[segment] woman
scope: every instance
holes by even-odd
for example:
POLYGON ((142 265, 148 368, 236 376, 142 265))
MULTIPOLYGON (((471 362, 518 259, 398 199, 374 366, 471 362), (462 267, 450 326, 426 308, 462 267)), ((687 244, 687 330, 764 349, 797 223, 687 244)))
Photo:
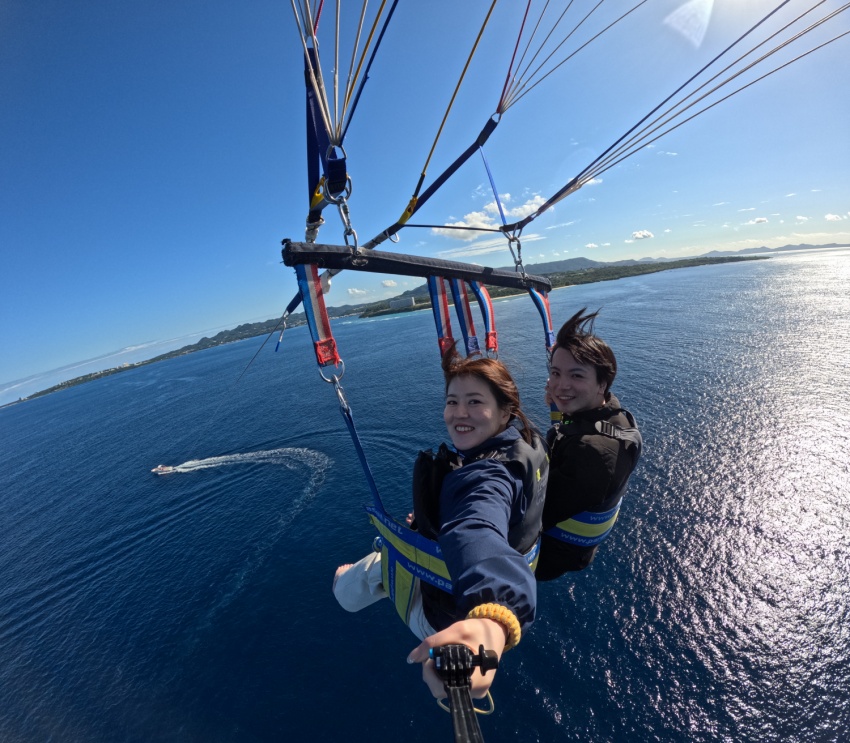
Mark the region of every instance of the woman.
POLYGON ((551 460, 541 542, 541 552, 536 574, 538 581, 552 580, 568 571, 582 570, 590 565, 601 542, 612 528, 630 476, 640 457, 642 441, 634 418, 610 392, 617 370, 617 361, 610 346, 593 333, 593 322, 599 313, 586 314, 585 307, 566 322, 559 331, 550 361, 550 372, 546 388, 547 401, 555 404, 562 419, 549 430, 547 437, 551 460))
MULTIPOLYGON (((445 697, 445 691, 428 658, 429 649, 448 644, 465 644, 477 654, 481 645, 500 654, 516 644, 534 620, 536 608, 536 583, 525 555, 535 546, 540 532, 548 466, 545 445, 521 409, 517 387, 504 364, 489 358, 459 358, 453 346, 443 357, 446 396, 444 419, 453 447, 441 446, 437 454, 421 452, 414 473, 414 510, 412 528, 439 543, 451 581, 451 594, 416 579, 407 616, 408 626, 423 642, 409 654, 408 662, 424 663, 423 677, 435 697, 445 697)), ((334 594, 344 609, 355 612, 388 595, 382 584, 381 554, 371 554, 354 565, 341 565, 334 579, 334 594)), ((472 696, 485 696, 495 674, 472 674, 472 696)))

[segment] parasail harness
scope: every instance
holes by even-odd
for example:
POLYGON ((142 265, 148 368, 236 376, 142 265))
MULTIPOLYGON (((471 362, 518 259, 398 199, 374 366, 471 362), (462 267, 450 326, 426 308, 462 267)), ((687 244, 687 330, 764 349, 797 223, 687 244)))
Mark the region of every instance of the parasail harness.
MULTIPOLYGON (((323 295, 324 289, 318 266, 334 271, 347 270, 422 277, 427 280, 441 356, 454 341, 448 303, 451 294, 467 355, 498 355, 498 342, 493 305, 485 284, 527 290, 542 318, 547 350, 554 342, 548 297, 552 285, 546 278, 457 262, 341 246, 300 243, 284 240, 282 253, 284 264, 294 267, 321 377, 334 386, 343 416, 372 495, 372 503, 364 507, 378 532, 375 547, 382 552, 383 584, 402 619, 407 623, 416 578, 447 592, 451 592, 451 579, 438 543, 398 522, 385 509, 372 473, 341 383, 345 367, 332 333, 323 295), (483 347, 475 328, 469 293, 476 297, 484 323, 483 347)), ((525 555, 530 566, 536 559, 540 547, 536 546, 525 555)))

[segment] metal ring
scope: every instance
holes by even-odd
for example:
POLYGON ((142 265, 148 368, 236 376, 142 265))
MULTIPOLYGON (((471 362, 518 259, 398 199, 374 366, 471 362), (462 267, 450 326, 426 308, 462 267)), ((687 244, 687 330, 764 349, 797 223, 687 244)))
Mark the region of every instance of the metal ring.
POLYGON ((323 198, 330 204, 339 205, 345 202, 350 197, 352 190, 352 184, 350 176, 347 176, 346 180, 346 184, 343 192, 340 192, 341 196, 334 196, 327 191, 327 183, 323 184, 322 188, 323 194, 323 198))
POLYGON ((323 367, 319 367, 319 373, 322 379, 327 382, 334 384, 338 384, 343 376, 345 371, 345 367, 344 360, 340 359, 339 365, 338 365, 341 369, 340 373, 329 378, 324 375, 323 367))
POLYGON ((336 145, 334 144, 329 144, 328 148, 326 151, 326 159, 329 159, 330 154, 336 154, 334 150, 340 150, 342 154, 342 158, 333 158, 336 159, 346 159, 347 155, 343 145, 341 144, 336 145))

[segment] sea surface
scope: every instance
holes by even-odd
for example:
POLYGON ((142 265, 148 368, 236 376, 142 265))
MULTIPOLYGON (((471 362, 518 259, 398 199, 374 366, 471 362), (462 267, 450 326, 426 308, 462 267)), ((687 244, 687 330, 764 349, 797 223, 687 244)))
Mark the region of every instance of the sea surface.
MULTIPOLYGON (((373 536, 361 506, 370 499, 332 387, 319 378, 306 328, 292 328, 277 353, 258 338, 149 365, 0 410, 0 742, 115 742, 452 741, 451 717, 437 707, 405 656, 418 643, 385 601, 352 616, 338 607, 329 590, 334 569, 367 553, 373 536), (149 470, 160 463, 180 466, 175 474, 157 477, 149 470)), ((760 261, 670 271, 555 291, 550 298, 556 325, 582 306, 603 309, 596 330, 614 346, 621 369, 613 390, 636 415, 645 437, 645 452, 613 533, 588 571, 540 586, 539 619, 517 648, 506 655, 493 688, 496 712, 480 721, 485 741, 775 741, 808 743, 850 738, 850 250, 791 253, 760 261)), ((428 311, 376 319, 336 321, 334 329, 346 367, 342 383, 385 502, 401 518, 410 506, 410 468, 416 451, 443 439, 438 349, 428 311)), ((543 386, 546 375, 542 326, 529 300, 521 297, 495 303, 503 358, 514 370, 528 409, 544 421, 543 386)))

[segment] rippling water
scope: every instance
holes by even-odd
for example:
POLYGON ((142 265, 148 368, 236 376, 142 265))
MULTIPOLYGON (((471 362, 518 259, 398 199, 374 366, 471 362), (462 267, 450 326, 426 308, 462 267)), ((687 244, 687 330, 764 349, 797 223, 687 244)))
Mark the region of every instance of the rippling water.
MULTIPOLYGON (((306 331, 291 329, 278 355, 263 352, 238 385, 233 384, 259 344, 251 341, 164 361, 0 411, 0 741, 93 741, 452 740, 450 720, 430 700, 404 656, 417 643, 386 605, 347 616, 327 590, 335 565, 362 556, 373 536, 359 505, 369 499, 331 389, 317 378, 306 331), (157 478, 149 469, 159 463, 179 465, 177 473, 157 478)), ((842 741, 850 727, 850 484, 850 250, 790 254, 764 261, 673 271, 553 292, 552 311, 557 323, 581 306, 603 307, 598 330, 616 349, 621 370, 614 389, 642 424, 647 449, 615 529, 590 571, 540 587, 540 618, 518 650, 507 655, 494 688, 497 712, 481 722, 486 741, 842 741)), ((426 312, 371 321, 339 321, 334 328, 349 370, 343 381, 384 499, 400 514, 407 512, 411 456, 442 437, 436 347, 426 312)), ((541 327, 527 300, 496 303, 504 358, 515 371, 529 408, 539 407, 545 373, 541 327)))

